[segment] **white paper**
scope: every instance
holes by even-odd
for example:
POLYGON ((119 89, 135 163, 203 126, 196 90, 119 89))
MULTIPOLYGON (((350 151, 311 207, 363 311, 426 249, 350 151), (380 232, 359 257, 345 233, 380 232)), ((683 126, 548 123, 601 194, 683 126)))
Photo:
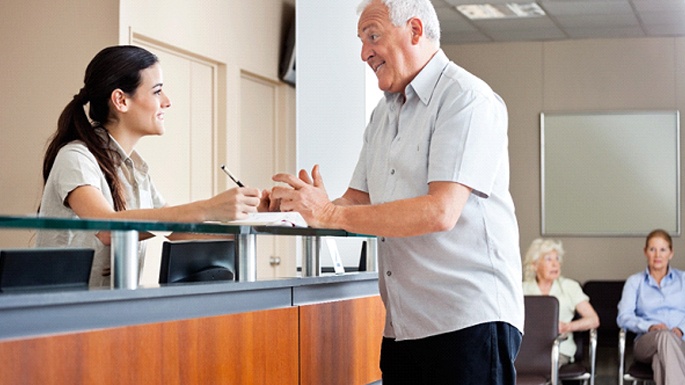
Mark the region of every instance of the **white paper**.
POLYGON ((224 223, 234 225, 266 226, 306 227, 308 227, 306 222, 299 212, 259 212, 257 213, 251 213, 247 218, 238 220, 229 221, 224 223))

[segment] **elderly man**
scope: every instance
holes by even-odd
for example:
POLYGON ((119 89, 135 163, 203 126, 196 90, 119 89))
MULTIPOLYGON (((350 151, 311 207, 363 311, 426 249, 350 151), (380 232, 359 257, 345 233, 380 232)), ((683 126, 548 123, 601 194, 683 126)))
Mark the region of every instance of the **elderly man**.
POLYGON ((359 7, 358 35, 362 43, 361 58, 372 68, 385 95, 374 110, 364 136, 364 145, 348 189, 340 198, 330 202, 317 165, 310 174, 303 170, 298 175, 278 174, 272 179, 291 185, 273 188, 272 199, 280 200, 280 210, 300 212, 311 226, 341 229, 379 236, 379 284, 387 315, 380 361, 384 385, 403 384, 515 384, 514 360, 519 349, 524 318, 518 227, 509 190, 509 171, 506 106, 487 84, 450 61, 439 47, 440 29, 435 11, 429 0, 366 0, 359 7))

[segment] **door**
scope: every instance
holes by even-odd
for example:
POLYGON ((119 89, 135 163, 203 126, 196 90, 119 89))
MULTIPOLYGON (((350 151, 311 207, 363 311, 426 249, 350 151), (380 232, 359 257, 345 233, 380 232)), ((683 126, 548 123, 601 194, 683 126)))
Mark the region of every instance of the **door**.
MULTIPOLYGON (((171 106, 165 113, 165 133, 161 136, 142 138, 135 148, 148 163, 153 181, 164 197, 169 205, 177 205, 211 197, 214 193, 219 166, 216 142, 217 131, 216 104, 217 75, 219 64, 173 47, 153 42, 139 36, 134 35, 131 43, 145 48, 158 55, 163 72, 164 90, 171 100, 171 106)), ((162 244, 165 233, 157 233, 156 237, 147 241, 147 250, 141 280, 142 284, 155 284, 158 279, 162 244)))

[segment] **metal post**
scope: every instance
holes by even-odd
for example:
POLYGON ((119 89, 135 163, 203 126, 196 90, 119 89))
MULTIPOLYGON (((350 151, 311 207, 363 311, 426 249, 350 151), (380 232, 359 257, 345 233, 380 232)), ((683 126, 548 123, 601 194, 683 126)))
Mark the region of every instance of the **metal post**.
POLYGON ((378 271, 378 262, 377 258, 378 254, 378 243, 376 237, 371 237, 367 239, 367 247, 366 270, 367 272, 378 271))
POLYGON ((138 232, 133 230, 127 230, 125 231, 112 231, 111 236, 111 276, 112 274, 111 287, 118 289, 128 289, 132 290, 137 288, 138 284, 139 263, 138 258, 138 232))
POLYGON ((257 281, 256 252, 256 234, 237 234, 238 242, 238 281, 257 281))
POLYGON ((316 236, 303 236, 303 241, 302 273, 302 277, 313 277, 321 275, 320 260, 320 237, 316 236))

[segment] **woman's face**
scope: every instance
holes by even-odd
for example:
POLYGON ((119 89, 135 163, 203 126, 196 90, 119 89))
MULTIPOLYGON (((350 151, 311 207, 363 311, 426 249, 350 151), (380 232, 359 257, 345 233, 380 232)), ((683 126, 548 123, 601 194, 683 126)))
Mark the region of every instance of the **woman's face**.
POLYGON ((669 263, 673 256, 673 252, 667 240, 661 237, 652 237, 648 242, 644 252, 647 259, 648 265, 650 271, 666 271, 669 263))
POLYGON ((560 275, 560 266, 561 266, 558 255, 557 250, 553 250, 543 255, 535 261, 534 265, 536 270, 536 277, 538 282, 547 281, 553 281, 557 279, 560 275))
POLYGON ((164 133, 164 116, 166 108, 171 106, 170 100, 162 90, 163 80, 162 70, 158 63, 141 71, 141 82, 133 95, 128 97, 129 108, 125 116, 127 127, 142 136, 149 135, 160 135, 164 133))

